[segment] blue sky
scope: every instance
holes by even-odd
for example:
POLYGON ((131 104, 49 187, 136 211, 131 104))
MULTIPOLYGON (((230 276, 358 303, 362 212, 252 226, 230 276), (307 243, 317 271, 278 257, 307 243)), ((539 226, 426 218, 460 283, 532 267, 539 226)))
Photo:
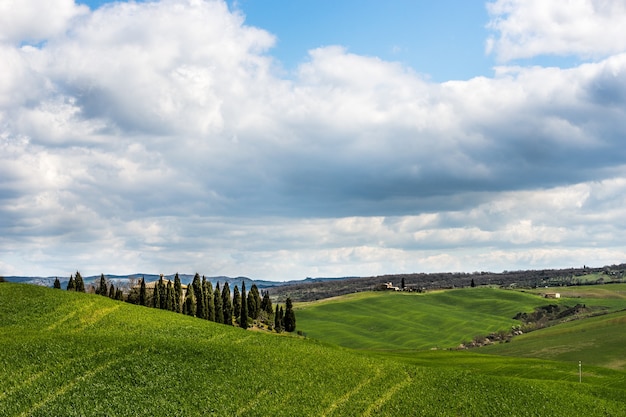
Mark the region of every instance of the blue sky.
POLYGON ((319 276, 345 276, 438 271, 492 271, 622 263, 626 249, 626 153, 622 138, 626 137, 626 5, 621 1, 574 0, 565 9, 559 3, 536 0, 452 1, 341 1, 169 0, 113 3, 64 0, 25 0, 0 3, 0 230, 0 275, 68 275, 79 269, 84 275, 107 273, 199 273, 280 280, 319 276))
MULTIPOLYGON (((340 1, 322 0, 283 1, 279 0, 232 0, 228 2, 230 9, 242 11, 246 18, 246 24, 266 29, 277 37, 276 45, 268 52, 277 59, 286 71, 292 71, 302 62, 308 59, 307 54, 310 49, 331 45, 342 45, 355 54, 375 56, 388 61, 399 61, 436 81, 445 81, 453 79, 468 79, 475 76, 492 74, 493 58, 485 54, 485 42, 488 32, 485 26, 488 18, 484 2, 473 0, 461 2, 457 0, 426 1, 404 0, 392 0, 383 2, 375 0, 344 0, 340 1)), ((80 1, 94 9, 108 3, 107 1, 80 1)))
POLYGON ((402 0, 382 2, 373 0, 357 1, 302 1, 296 2, 240 0, 232 3, 245 14, 247 24, 265 28, 277 36, 277 44, 272 52, 288 69, 307 59, 307 51, 321 46, 334 45, 343 45, 352 53, 373 56, 389 61, 399 61, 413 68, 416 72, 427 75, 434 80, 464 79, 491 73, 492 60, 484 54, 486 33, 484 23, 488 20, 483 1, 469 1, 463 2, 447 0, 435 2, 402 0))

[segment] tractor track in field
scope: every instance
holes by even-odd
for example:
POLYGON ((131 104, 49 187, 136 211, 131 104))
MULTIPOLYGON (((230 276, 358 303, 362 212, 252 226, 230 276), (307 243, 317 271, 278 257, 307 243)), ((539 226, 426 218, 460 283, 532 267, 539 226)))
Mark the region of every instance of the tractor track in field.
POLYGON ((376 401, 369 406, 361 416, 365 417, 379 414, 376 412, 387 402, 391 399, 396 392, 408 385, 413 381, 411 377, 407 372, 406 378, 391 387, 386 391, 378 397, 377 401, 376 401))
POLYGON ((323 417, 327 417, 325 416, 331 415, 341 406, 365 387, 381 377, 382 372, 380 368, 376 368, 375 375, 368 377, 363 380, 355 387, 347 392, 342 396, 331 404, 325 412, 320 415, 323 417))

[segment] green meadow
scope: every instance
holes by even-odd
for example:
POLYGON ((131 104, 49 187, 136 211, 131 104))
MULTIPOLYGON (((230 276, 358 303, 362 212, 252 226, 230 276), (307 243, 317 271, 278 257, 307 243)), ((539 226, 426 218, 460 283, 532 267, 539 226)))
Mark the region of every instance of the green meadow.
POLYGON ((570 305, 583 304, 599 312, 614 312, 626 308, 626 284, 612 284, 600 286, 569 287, 572 289, 546 289, 528 292, 487 288, 471 288, 430 292, 425 294, 388 292, 365 292, 324 300, 296 305, 298 321, 297 328, 309 337, 354 349, 399 350, 403 349, 420 350, 453 348, 476 337, 499 331, 506 331, 522 323, 512 318, 519 312, 531 312, 537 307, 553 304, 570 305), (560 291, 564 292, 561 299, 546 299, 539 296, 542 292, 560 291))
MULTIPOLYGON (((579 384, 577 364, 562 360, 539 359, 512 352, 482 354, 483 349, 462 352, 397 349, 392 351, 351 349, 318 339, 248 331, 174 313, 114 301, 104 297, 26 285, 0 283, 0 416, 292 416, 296 415, 317 416, 473 416, 477 415, 544 416, 584 415, 589 416, 618 416, 626 414, 626 373, 621 367, 586 366, 583 381, 579 384)), ((482 288, 474 293, 476 304, 454 291, 415 296, 411 294, 366 294, 304 306, 297 311, 298 327, 307 328, 306 310, 336 305, 366 321, 367 309, 360 302, 393 308, 405 323, 417 316, 406 305, 428 304, 444 316, 437 321, 421 310, 429 325, 442 327, 457 321, 456 336, 490 331, 511 323, 511 317, 521 304, 532 310, 538 296, 507 291, 499 295, 482 288), (444 312, 466 304, 465 321, 460 311, 446 316, 444 312)), ((423 338, 422 346, 446 346, 455 338, 435 339, 441 334, 433 330, 429 343, 423 338)), ((415 338, 397 335, 399 342, 415 338)))
POLYGON ((533 294, 487 288, 476 288, 431 292, 427 294, 387 292, 366 292, 310 303, 297 304, 297 327, 309 337, 356 349, 402 349, 419 350, 454 347, 473 338, 520 324, 513 316, 519 311, 531 311, 536 307, 546 304, 545 300, 533 294))

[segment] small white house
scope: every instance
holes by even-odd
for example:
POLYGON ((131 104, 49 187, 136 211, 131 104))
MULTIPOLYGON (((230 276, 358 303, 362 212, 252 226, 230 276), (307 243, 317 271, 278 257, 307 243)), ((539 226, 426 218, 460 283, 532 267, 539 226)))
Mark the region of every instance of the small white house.
POLYGON ((548 298, 557 299, 561 298, 560 293, 546 293, 545 295, 544 293, 544 298, 548 298))

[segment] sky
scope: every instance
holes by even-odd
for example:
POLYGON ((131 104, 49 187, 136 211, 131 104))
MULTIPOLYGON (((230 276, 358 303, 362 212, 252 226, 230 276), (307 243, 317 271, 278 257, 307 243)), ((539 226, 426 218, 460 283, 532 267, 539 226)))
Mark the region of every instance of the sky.
POLYGON ((447 271, 469 272, 595 266, 626 262, 626 231, 626 5, 622 0, 373 1, 183 0, 124 2, 57 0, 0 0, 0 275, 47 276, 148 273, 196 273, 274 280, 447 271))

